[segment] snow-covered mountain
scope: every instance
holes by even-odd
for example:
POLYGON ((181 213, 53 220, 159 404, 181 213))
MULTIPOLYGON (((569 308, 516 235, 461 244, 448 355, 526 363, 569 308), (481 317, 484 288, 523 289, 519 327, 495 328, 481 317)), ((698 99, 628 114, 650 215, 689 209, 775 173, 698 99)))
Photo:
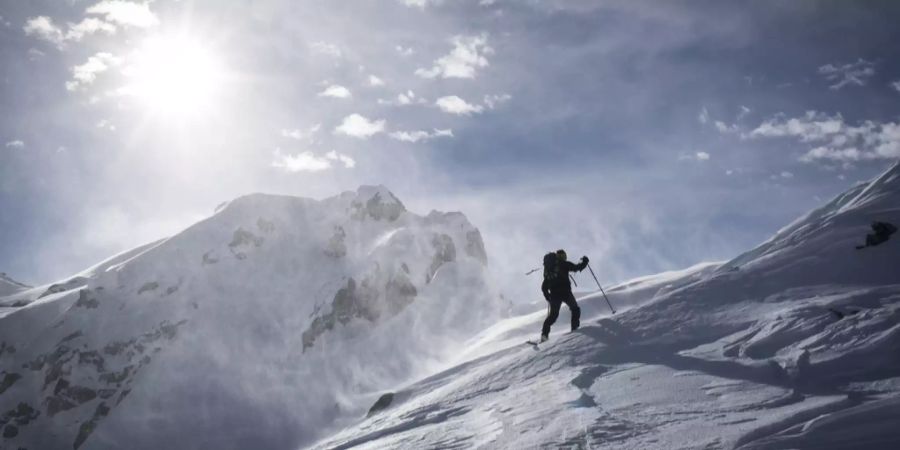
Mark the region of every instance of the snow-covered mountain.
POLYGON ((413 214, 384 187, 365 187, 323 200, 256 194, 242 197, 219 207, 213 216, 172 237, 125 252, 72 277, 49 285, 4 290, 0 304, 0 449, 114 448, 293 449, 323 435, 337 421, 363 415, 379 391, 429 372, 467 337, 493 323, 506 309, 485 278, 487 258, 479 231, 460 213, 413 214))
POLYGON ((313 448, 472 448, 783 449, 889 449, 900 448, 900 250, 900 235, 876 246, 858 250, 875 221, 900 224, 900 164, 896 164, 875 180, 859 185, 779 231, 772 239, 728 262, 699 265, 683 271, 644 277, 607 289, 611 301, 626 311, 611 316, 601 295, 582 297, 582 329, 568 334, 565 310, 549 341, 535 348, 522 342, 538 335, 545 311, 508 319, 473 337, 455 365, 422 380, 385 393, 368 417, 362 416, 340 432, 317 443, 313 448))

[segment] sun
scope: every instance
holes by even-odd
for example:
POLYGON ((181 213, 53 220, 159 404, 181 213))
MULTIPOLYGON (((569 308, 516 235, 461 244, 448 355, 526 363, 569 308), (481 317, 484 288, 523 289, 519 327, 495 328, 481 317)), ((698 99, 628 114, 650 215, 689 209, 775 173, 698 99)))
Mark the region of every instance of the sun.
POLYGON ((210 112, 221 93, 224 71, 219 60, 211 49, 195 39, 186 36, 171 35, 148 38, 134 50, 129 64, 123 72, 128 81, 122 91, 126 95, 132 96, 151 112, 170 117, 182 118, 186 116, 193 116, 210 112))

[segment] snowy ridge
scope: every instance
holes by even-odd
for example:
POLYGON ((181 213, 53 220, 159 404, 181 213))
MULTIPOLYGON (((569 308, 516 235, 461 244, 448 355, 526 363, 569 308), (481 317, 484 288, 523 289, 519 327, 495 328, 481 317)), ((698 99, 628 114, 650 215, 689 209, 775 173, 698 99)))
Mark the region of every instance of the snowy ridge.
POLYGON ((17 306, 0 319, 0 448, 294 448, 315 438, 338 421, 359 415, 370 405, 372 393, 432 370, 433 364, 455 350, 462 339, 495 322, 504 307, 485 278, 486 257, 480 234, 460 213, 432 213, 424 217, 411 213, 386 187, 365 187, 322 200, 260 194, 243 196, 219 207, 214 215, 169 238, 122 253, 65 280, 15 293, 17 306), (482 315, 467 314, 476 302, 482 315))
POLYGON ((455 365, 396 391, 381 411, 356 422, 312 448, 597 448, 664 449, 898 448, 900 433, 896 426, 900 402, 900 237, 861 251, 853 248, 864 240, 872 220, 900 223, 900 170, 896 164, 875 180, 858 186, 778 232, 771 240, 727 263, 696 266, 688 271, 633 280, 607 290, 612 302, 633 305, 626 311, 611 317, 601 296, 594 294, 580 299, 585 316, 580 330, 568 334, 565 310, 548 342, 535 349, 521 342, 537 335, 544 311, 508 319, 479 334, 455 365))
POLYGON ((0 297, 6 296, 20 292, 29 288, 30 287, 11 278, 5 273, 0 273, 0 297))

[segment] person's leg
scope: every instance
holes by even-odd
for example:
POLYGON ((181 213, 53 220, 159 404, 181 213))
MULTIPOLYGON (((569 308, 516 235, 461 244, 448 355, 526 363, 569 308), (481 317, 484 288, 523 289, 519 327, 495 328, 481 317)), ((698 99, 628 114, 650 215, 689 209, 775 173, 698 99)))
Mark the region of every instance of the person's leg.
POLYGON ((571 330, 573 331, 579 328, 580 324, 580 308, 573 294, 569 293, 564 301, 569 308, 571 312, 571 330))
POLYGON ((542 331, 543 336, 549 335, 550 329, 557 319, 559 314, 560 307, 562 302, 558 300, 551 298, 550 302, 550 310, 548 315, 543 324, 542 331))

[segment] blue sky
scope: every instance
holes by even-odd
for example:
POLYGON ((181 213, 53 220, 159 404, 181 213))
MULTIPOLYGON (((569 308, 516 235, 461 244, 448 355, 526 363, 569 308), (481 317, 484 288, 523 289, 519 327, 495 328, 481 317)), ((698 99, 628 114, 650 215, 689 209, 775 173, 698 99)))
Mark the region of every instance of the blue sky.
POLYGON ((604 282, 731 257, 763 240, 791 220, 857 182, 872 177, 900 156, 900 6, 890 1, 505 1, 501 0, 263 1, 78 1, 1 0, 0 17, 0 270, 27 283, 49 282, 82 269, 114 253, 175 232, 210 213, 221 202, 249 192, 272 192, 321 198, 365 184, 385 184, 414 211, 461 210, 483 231, 496 278, 515 301, 538 292, 521 273, 537 265, 544 251, 564 247, 573 255, 589 254, 604 282))

